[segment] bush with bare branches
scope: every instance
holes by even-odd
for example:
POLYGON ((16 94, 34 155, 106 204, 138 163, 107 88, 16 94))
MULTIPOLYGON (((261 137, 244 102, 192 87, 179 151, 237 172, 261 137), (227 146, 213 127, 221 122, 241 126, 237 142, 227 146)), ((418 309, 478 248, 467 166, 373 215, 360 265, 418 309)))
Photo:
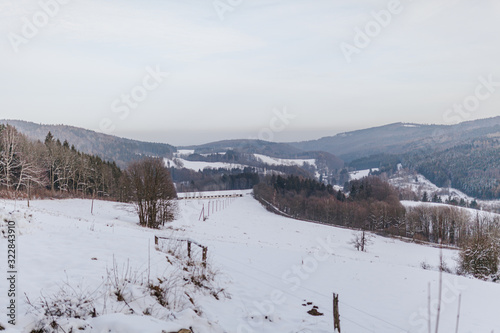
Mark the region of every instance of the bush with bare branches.
POLYGON ((177 196, 169 171, 165 167, 163 160, 156 158, 145 158, 145 159, 131 163, 125 173, 125 184, 130 200, 135 203, 141 226, 152 228, 158 228, 166 222, 173 220, 175 212, 175 202, 173 201, 177 196))

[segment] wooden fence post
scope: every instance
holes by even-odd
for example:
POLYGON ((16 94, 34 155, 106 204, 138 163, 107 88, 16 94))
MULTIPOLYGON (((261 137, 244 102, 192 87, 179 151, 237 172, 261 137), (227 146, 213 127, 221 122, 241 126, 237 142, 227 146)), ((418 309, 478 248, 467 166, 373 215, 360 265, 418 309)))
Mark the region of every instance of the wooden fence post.
POLYGON ((174 240, 187 243, 187 248, 188 256, 191 260, 191 253, 192 245, 193 243, 198 246, 202 249, 202 264, 205 269, 207 265, 207 259, 208 247, 200 244, 195 241, 193 241, 189 239, 182 239, 167 237, 159 237, 155 235, 155 244, 158 245, 159 239, 167 239, 174 240))
POLYGON ((208 247, 207 249, 207 247, 203 247, 203 252, 202 257, 203 263, 203 267, 206 268, 207 254, 208 247))
POLYGON ((203 221, 205 221, 204 210, 204 203, 200 214, 199 220, 201 220, 201 219, 203 215, 203 221))
POLYGON ((342 333, 341 332, 340 323, 339 304, 339 298, 338 300, 339 295, 334 293, 333 294, 333 312, 334 328, 334 332, 342 333))

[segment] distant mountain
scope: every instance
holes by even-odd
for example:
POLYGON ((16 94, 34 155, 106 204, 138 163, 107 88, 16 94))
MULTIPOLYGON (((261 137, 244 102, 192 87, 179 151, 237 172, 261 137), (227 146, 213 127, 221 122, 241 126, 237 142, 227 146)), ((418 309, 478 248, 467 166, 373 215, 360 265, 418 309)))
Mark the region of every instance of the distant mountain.
POLYGON ((347 162, 364 157, 377 154, 399 154, 417 150, 440 150, 447 149, 470 140, 500 133, 500 116, 497 117, 466 122, 455 125, 427 125, 400 123, 396 123, 383 126, 338 134, 330 137, 325 137, 315 140, 289 143, 289 145, 304 151, 315 150, 325 151, 335 155, 347 162))
POLYGON ((144 142, 122 138, 76 127, 61 125, 46 125, 17 120, 0 120, 0 123, 9 124, 15 127, 22 133, 35 140, 44 141, 47 134, 50 130, 54 137, 62 142, 66 140, 72 145, 80 151, 90 154, 97 155, 106 160, 114 161, 123 169, 130 161, 135 160, 145 155, 150 156, 170 156, 177 149, 169 144, 144 142))
MULTIPOLYGON (((316 170, 305 168, 310 174, 320 175, 323 180, 343 184, 342 169, 346 160, 348 167, 359 169, 378 168, 386 172, 396 169, 399 163, 421 173, 440 186, 451 185, 472 196, 479 198, 500 198, 500 117, 465 122, 455 125, 430 125, 398 123, 339 134, 310 141, 287 143, 268 142, 260 140, 229 140, 214 142, 196 146, 186 146, 181 149, 194 150, 196 160, 224 158, 205 155, 234 150, 249 158, 249 163, 254 153, 284 159, 315 159, 316 170)), ((127 163, 143 156, 163 156, 172 158, 177 149, 169 144, 143 142, 121 138, 75 127, 62 125, 42 125, 24 121, 10 120, 0 120, 0 123, 9 123, 30 138, 43 141, 50 130, 56 139, 66 140, 82 152, 97 155, 106 160, 113 160, 121 167, 125 167, 127 163)))

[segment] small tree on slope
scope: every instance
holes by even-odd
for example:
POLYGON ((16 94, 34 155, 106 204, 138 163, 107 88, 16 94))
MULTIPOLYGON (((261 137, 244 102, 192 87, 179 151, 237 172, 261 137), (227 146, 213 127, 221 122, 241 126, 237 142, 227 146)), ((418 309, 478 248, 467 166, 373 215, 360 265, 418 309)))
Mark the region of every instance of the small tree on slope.
POLYGON ((349 242, 359 251, 366 252, 367 248, 371 243, 371 238, 369 234, 368 234, 363 230, 364 231, 359 231, 353 234, 353 239, 349 242))

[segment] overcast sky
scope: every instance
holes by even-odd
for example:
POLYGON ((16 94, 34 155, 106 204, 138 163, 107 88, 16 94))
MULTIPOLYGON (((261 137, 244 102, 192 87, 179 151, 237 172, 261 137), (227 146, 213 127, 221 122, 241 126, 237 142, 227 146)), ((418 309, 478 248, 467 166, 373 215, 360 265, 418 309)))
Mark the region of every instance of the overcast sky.
POLYGON ((436 123, 447 124, 499 115, 500 96, 500 45, 497 40, 500 29, 500 0, 394 0, 390 1, 342 0, 58 0, 23 0, 0 0, 0 118, 29 120, 40 123, 72 125, 126 137, 182 145, 202 143, 222 139, 258 137, 278 141, 291 141, 317 138, 345 131, 398 122, 436 123), (462 112, 450 108, 465 104, 462 112))

